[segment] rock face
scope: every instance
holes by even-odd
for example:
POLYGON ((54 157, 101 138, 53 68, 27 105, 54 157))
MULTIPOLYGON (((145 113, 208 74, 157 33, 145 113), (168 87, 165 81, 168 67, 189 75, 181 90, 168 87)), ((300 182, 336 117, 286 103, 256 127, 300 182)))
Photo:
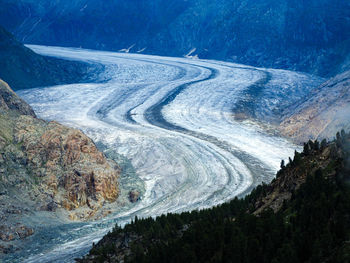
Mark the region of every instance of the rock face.
POLYGON ((0 79, 0 108, 4 110, 12 110, 24 115, 28 115, 33 117, 37 117, 36 116, 32 108, 20 98, 16 95, 14 91, 9 87, 7 83, 6 83, 0 79))
POLYGON ((32 174, 39 182, 39 189, 49 195, 49 204, 52 202, 59 207, 71 210, 84 206, 88 206, 91 210, 96 210, 102 206, 104 201, 115 201, 118 195, 118 180, 119 168, 115 163, 108 161, 104 155, 98 151, 94 143, 85 135, 81 131, 68 128, 55 122, 47 122, 33 118, 29 116, 20 116, 17 121, 14 128, 13 144, 21 145, 20 150, 24 152, 22 161, 30 170, 32 174))
POLYGON ((97 212, 105 214, 102 210, 104 203, 115 201, 119 194, 118 178, 120 173, 120 168, 115 162, 106 158, 104 154, 99 151, 93 141, 79 130, 68 128, 56 122, 48 122, 36 118, 32 109, 11 90, 7 84, 1 81, 0 86, 0 223, 0 239, 7 241, 17 238, 11 232, 16 232, 20 239, 34 233, 23 225, 13 225, 16 221, 29 213, 36 211, 55 211, 59 209, 68 212, 70 219, 85 220, 94 218, 97 212))
POLYGON ((132 203, 134 203, 140 200, 140 192, 137 190, 131 190, 129 193, 129 201, 132 203))
MULTIPOLYGON (((295 154, 294 159, 285 166, 281 167, 281 169, 277 174, 276 178, 268 185, 265 186, 264 194, 261 195, 254 204, 255 208, 254 214, 259 214, 266 209, 269 208, 276 212, 281 208, 284 202, 291 199, 292 195, 301 185, 305 183, 307 176, 313 174, 320 169, 328 171, 329 170, 333 171, 326 176, 334 177, 337 170, 333 168, 340 165, 346 157, 345 151, 341 148, 337 142, 333 142, 323 145, 310 141, 306 144, 304 144, 304 152, 295 154)), ((340 139, 344 141, 343 145, 349 145, 350 141, 350 136, 346 135, 340 139)))
POLYGON ((313 90, 306 100, 299 103, 288 109, 289 113, 283 120, 280 126, 281 132, 285 135, 291 137, 297 142, 301 142, 313 139, 332 138, 336 132, 341 129, 350 130, 350 71, 347 71, 327 81, 317 88, 313 90))

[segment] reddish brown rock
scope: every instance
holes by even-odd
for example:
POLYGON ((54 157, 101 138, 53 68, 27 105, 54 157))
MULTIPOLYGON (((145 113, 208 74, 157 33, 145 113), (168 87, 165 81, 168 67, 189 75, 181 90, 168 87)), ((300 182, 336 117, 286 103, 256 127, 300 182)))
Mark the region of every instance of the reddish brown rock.
POLYGON ((93 141, 85 135, 82 131, 64 126, 54 121, 48 122, 36 118, 29 105, 23 101, 5 84, 0 82, 0 122, 0 144, 1 148, 0 167, 1 174, 5 175, 0 182, 0 187, 4 189, 9 188, 16 188, 15 192, 21 193, 22 198, 37 205, 32 209, 38 211, 45 210, 54 212, 58 208, 63 208, 70 211, 78 209, 79 215, 77 219, 82 220, 93 217, 105 202, 113 202, 117 199, 119 192, 118 177, 121 170, 114 161, 107 159, 103 153, 99 151, 93 141))
POLYGON ((113 202, 118 196, 118 181, 119 169, 116 163, 107 159, 96 147, 92 140, 90 139, 79 130, 68 128, 56 122, 50 122, 48 123, 25 116, 21 116, 17 124, 15 131, 15 137, 17 141, 27 153, 28 164, 38 178, 42 178, 41 182, 43 189, 47 189, 53 196, 54 201, 66 209, 71 210, 88 205, 88 198, 98 203, 106 201, 113 202), (35 132, 31 131, 35 128, 35 132))
POLYGON ((0 225, 0 239, 3 241, 7 242, 12 241, 16 239, 23 239, 29 236, 34 234, 34 230, 33 229, 23 225, 12 226, 4 225, 0 225))

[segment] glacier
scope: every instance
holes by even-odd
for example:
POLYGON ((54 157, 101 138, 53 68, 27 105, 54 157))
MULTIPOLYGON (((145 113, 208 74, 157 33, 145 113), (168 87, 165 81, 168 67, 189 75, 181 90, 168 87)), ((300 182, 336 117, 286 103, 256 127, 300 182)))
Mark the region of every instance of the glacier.
MULTIPOLYGON (((258 68, 233 63, 209 60, 169 57, 68 48, 29 45, 35 52, 44 55, 103 64, 105 69, 99 83, 75 84, 22 90, 17 93, 32 106, 39 117, 48 120, 55 120, 69 126, 81 129, 97 143, 101 143, 130 159, 137 173, 144 182, 146 190, 141 201, 134 206, 97 221, 85 223, 74 223, 52 229, 50 233, 40 236, 40 232, 34 236, 24 253, 15 255, 8 261, 33 262, 70 262, 88 252, 93 242, 97 241, 117 223, 123 225, 136 217, 149 217, 171 212, 179 212, 210 207, 227 201, 237 196, 242 197, 260 183, 272 181, 282 159, 287 159, 300 147, 262 127, 258 122, 251 120, 240 121, 235 120, 232 110, 235 104, 243 98, 250 87, 269 74, 271 79, 269 88, 266 92, 276 101, 286 94, 271 96, 279 93, 279 84, 288 85, 290 95, 297 99, 305 94, 299 90, 307 83, 310 89, 318 85, 321 80, 310 75, 282 70, 258 68)), ((267 105, 266 100, 262 105, 267 105)))

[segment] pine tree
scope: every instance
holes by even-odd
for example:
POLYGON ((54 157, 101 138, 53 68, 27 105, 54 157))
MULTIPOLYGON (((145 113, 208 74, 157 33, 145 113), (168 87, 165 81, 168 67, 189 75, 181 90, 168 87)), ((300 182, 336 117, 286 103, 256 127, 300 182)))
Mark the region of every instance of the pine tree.
POLYGON ((304 155, 308 156, 310 153, 310 144, 308 143, 304 143, 303 151, 304 155))
POLYGON ((320 149, 320 145, 318 140, 315 140, 314 145, 314 149, 315 151, 319 151, 320 149))
POLYGON ((327 140, 325 139, 324 138, 321 142, 321 151, 322 151, 326 148, 327 144, 327 140))
POLYGON ((285 168, 285 163, 283 159, 281 161, 280 168, 283 169, 285 168))
POLYGON ((295 164, 293 165, 299 165, 301 162, 302 161, 300 153, 295 150, 293 163, 295 164))

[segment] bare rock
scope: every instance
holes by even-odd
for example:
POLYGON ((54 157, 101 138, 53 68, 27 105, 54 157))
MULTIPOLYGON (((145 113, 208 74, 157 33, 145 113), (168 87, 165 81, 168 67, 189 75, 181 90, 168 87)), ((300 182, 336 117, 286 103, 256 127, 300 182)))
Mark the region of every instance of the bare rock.
POLYGON ((131 190, 129 193, 129 198, 130 202, 134 203, 140 200, 140 192, 136 190, 131 190))
POLYGON ((14 226, 10 225, 0 225, 0 239, 3 241, 7 242, 12 241, 16 239, 23 239, 34 234, 34 230, 33 229, 23 225, 18 225, 14 226))
MULTIPOLYGON (((335 160, 340 160, 343 158, 341 150, 337 147, 335 143, 331 143, 325 148, 317 151, 313 150, 313 154, 307 155, 302 154, 301 159, 302 165, 292 165, 291 162, 278 172, 276 177, 265 189, 266 193, 262 195, 256 200, 255 205, 254 214, 258 215, 267 208, 269 208, 276 212, 281 208, 284 202, 291 199, 292 195, 301 185, 305 183, 307 176, 315 173, 319 168, 326 169, 335 160)), ((331 176, 332 174, 327 175, 331 176)))
POLYGON ((332 138, 340 129, 350 130, 350 71, 346 71, 325 82, 319 87, 312 92, 312 93, 306 100, 299 104, 293 106, 294 108, 290 110, 292 113, 285 117, 281 124, 279 129, 283 134, 292 138, 299 143, 315 139, 332 138))
MULTIPOLYGON (((120 172, 120 168, 114 161, 107 159, 103 153, 99 151, 93 141, 80 130, 69 128, 54 121, 48 122, 36 118, 29 105, 24 102, 8 87, 6 83, 0 82, 0 110, 4 114, 0 114, 0 189, 12 189, 11 193, 16 193, 16 200, 23 200, 36 207, 31 207, 33 211, 55 211, 60 208, 72 211, 80 209, 72 219, 81 220, 93 218, 106 202, 114 202, 119 194, 119 187, 118 180, 120 172)), ((9 206, 4 210, 0 211, 2 215, 7 208, 11 210, 13 214, 19 214, 9 206)), ((20 201, 17 207, 23 206, 20 201)), ((3 237, 7 239, 12 237, 3 237)))
POLYGON ((4 81, 0 80, 0 108, 2 109, 9 110, 13 110, 17 111, 21 114, 25 115, 29 115, 35 118, 35 114, 32 108, 23 100, 17 96, 17 95, 4 81))
POLYGON ((97 148, 93 141, 79 130, 68 128, 56 122, 46 122, 25 116, 21 116, 15 128, 15 132, 14 136, 17 143, 21 144, 22 149, 26 153, 28 165, 31 169, 36 177, 41 179, 41 190, 53 196, 53 202, 70 211, 83 206, 89 206, 89 197, 93 202, 102 203, 105 201, 114 202, 119 195, 118 180, 120 169, 116 163, 107 159, 97 148))
POLYGON ((39 210, 46 211, 55 212, 58 207, 58 206, 54 201, 50 201, 46 203, 41 206, 39 210))
POLYGON ((34 234, 34 229, 27 227, 23 225, 16 227, 15 230, 16 233, 20 239, 23 239, 34 234))
POLYGON ((15 249, 13 245, 9 244, 11 245, 5 244, 7 245, 0 244, 0 254, 8 254, 14 252, 15 249))

